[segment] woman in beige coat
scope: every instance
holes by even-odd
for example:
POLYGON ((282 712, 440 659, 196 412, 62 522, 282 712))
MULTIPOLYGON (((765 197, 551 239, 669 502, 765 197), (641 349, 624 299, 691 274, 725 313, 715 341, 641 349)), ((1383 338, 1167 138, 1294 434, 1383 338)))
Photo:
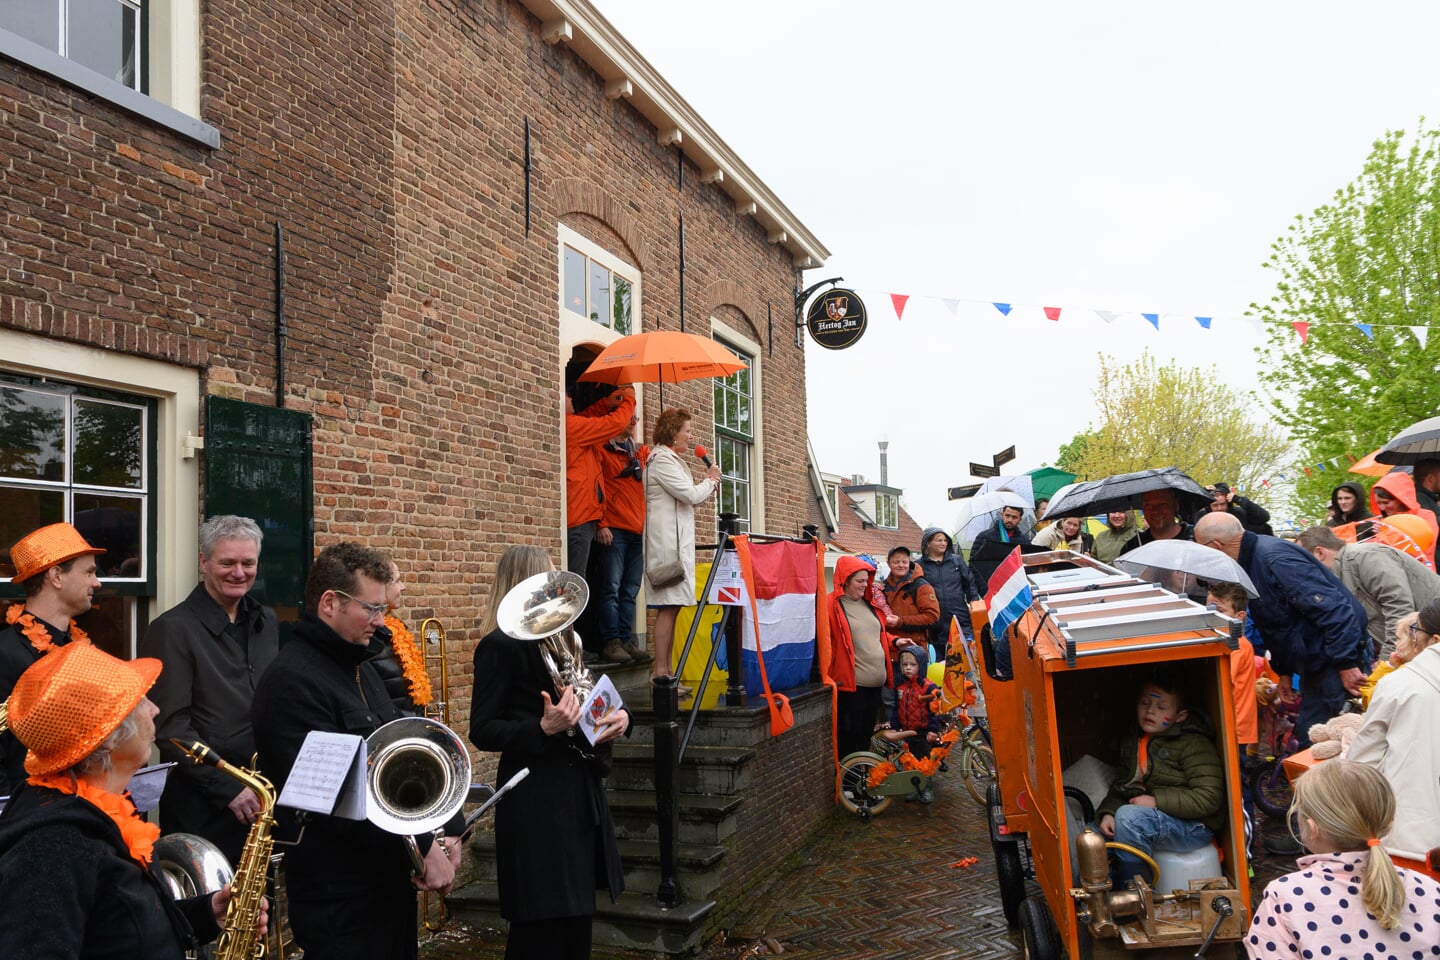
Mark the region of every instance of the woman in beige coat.
POLYGON ((695 506, 710 497, 718 488, 721 471, 718 465, 712 464, 701 482, 694 482, 689 468, 680 460, 680 454, 688 450, 691 442, 691 414, 683 409, 670 408, 657 418, 652 449, 645 471, 646 517, 644 541, 647 597, 648 605, 657 609, 652 677, 672 675, 671 651, 680 606, 695 606, 695 506), (678 561, 683 567, 683 577, 658 586, 655 579, 665 566, 678 561))

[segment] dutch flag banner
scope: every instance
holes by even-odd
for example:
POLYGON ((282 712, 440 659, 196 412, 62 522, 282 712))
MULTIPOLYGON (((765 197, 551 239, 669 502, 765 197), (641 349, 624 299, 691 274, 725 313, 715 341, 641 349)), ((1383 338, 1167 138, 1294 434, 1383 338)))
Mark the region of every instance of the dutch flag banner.
POLYGON ((759 622, 759 639, 751 616, 744 617, 742 637, 742 678, 746 691, 753 692, 762 689, 757 645, 763 656, 770 689, 788 690, 808 682, 816 646, 816 594, 819 582, 815 547, 810 543, 780 542, 746 543, 754 582, 747 583, 755 602, 753 609, 759 622))
POLYGON ((989 579, 985 599, 992 635, 998 644, 1004 637, 1010 626, 1021 617, 1030 606, 1033 598, 1025 573, 1020 549, 1018 545, 999 565, 989 579))

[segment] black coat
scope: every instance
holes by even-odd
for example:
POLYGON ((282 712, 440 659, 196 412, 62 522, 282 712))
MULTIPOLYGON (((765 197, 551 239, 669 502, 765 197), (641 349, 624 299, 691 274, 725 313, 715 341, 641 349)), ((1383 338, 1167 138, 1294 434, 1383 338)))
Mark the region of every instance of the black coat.
MULTIPOLYGON (((0 702, 8 699, 20 675, 43 655, 33 648, 16 623, 0 629, 0 702)), ((0 796, 8 796, 25 782, 27 775, 24 769, 26 749, 7 727, 0 735, 0 796)), ((55 646, 63 646, 70 641, 69 632, 59 630, 37 617, 35 621, 46 628, 55 646)))
POLYGON ((165 666, 149 695, 160 710, 156 723, 156 739, 162 761, 177 761, 167 779, 160 807, 160 822, 165 831, 195 833, 218 845, 232 863, 237 861, 249 829, 227 807, 244 786, 214 767, 193 765, 170 741, 171 736, 187 744, 202 740, 225 761, 248 767, 257 748, 251 722, 251 705, 256 684, 279 652, 278 622, 275 614, 248 595, 242 599, 234 624, 201 583, 179 604, 157 618, 147 630, 141 645, 141 655, 160 659, 165 666))
POLYGON ((206 943, 218 933, 208 894, 176 903, 149 870, 130 856, 115 822, 87 801, 46 788, 27 786, 9 803, 0 818, 0 955, 8 959, 63 957, 124 960, 179 960, 196 937, 206 943))
MULTIPOLYGON (((297 626, 293 636, 257 685, 252 709, 261 770, 281 791, 308 733, 317 730, 367 736, 398 715, 369 659, 367 647, 349 643, 308 612, 297 626)), ((300 845, 284 848, 288 890, 291 900, 331 901, 392 890, 399 896, 414 892, 409 880, 412 866, 403 839, 368 822, 309 814, 300 845)), ((279 808, 280 839, 293 839, 297 830, 294 811, 279 808)), ((429 848, 428 838, 420 838, 422 853, 429 848)))
POLYGON ((591 749, 581 733, 546 736, 539 725, 543 712, 542 690, 558 701, 557 693, 535 643, 516 640, 497 630, 486 636, 476 647, 469 738, 479 750, 501 752, 497 781, 503 783, 524 766, 531 774, 497 804, 495 828, 501 913, 508 920, 522 922, 594 914, 596 889, 608 888, 613 901, 625 889, 613 824, 602 781, 609 764, 610 745, 591 749), (584 745, 594 756, 584 757, 575 747, 584 745))
POLYGON ((411 698, 409 680, 405 677, 403 667, 394 651, 391 631, 383 626, 377 627, 369 645, 370 662, 381 679, 387 694, 401 715, 408 716, 420 715, 421 711, 411 698))

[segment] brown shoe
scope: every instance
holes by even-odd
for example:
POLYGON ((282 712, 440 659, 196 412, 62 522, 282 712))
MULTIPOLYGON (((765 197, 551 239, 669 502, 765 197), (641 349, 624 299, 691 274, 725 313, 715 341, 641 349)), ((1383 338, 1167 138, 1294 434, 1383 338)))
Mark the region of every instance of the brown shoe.
POLYGON ((619 640, 611 640, 604 647, 601 655, 604 660, 622 664, 632 663, 632 659, 619 640))
POLYGON ((640 663, 649 663, 654 659, 652 655, 638 646, 633 640, 629 641, 621 641, 621 645, 624 650, 630 657, 633 662, 640 663))

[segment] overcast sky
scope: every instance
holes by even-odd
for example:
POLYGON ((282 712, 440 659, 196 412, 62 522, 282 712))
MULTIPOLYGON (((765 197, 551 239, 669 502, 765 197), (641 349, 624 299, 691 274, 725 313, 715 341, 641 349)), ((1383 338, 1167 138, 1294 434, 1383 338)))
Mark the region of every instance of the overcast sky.
POLYGON ((839 274, 866 299, 871 317, 866 336, 844 352, 806 342, 810 434, 822 471, 879 480, 877 441, 889 440, 889 479, 918 523, 953 528, 959 505, 946 500, 947 487, 970 482, 968 463, 1015 444, 1018 471, 1054 461, 1060 445, 1091 424, 1098 351, 1129 360, 1148 347, 1161 363, 1174 358, 1208 368, 1237 388, 1254 384, 1259 334, 1242 316, 1250 302, 1268 300, 1274 277, 1262 268, 1271 244, 1297 215, 1312 210, 1357 176, 1373 141, 1389 128, 1414 129, 1421 115, 1440 116, 1439 3, 1223 0, 1202 5, 1147 2, 855 2, 851 0, 593 0, 600 9, 833 254, 825 267, 805 273, 807 284, 839 274), (913 296, 897 322, 889 293, 913 296), (1139 316, 1142 311, 1162 314, 1158 332, 1139 316), (1062 307, 1060 321, 1045 320, 1041 306, 1062 307), (1107 325, 1094 310, 1128 311, 1107 325), (988 301, 1017 304, 1006 319, 988 301), (1207 333, 1195 315, 1216 317, 1207 333))

